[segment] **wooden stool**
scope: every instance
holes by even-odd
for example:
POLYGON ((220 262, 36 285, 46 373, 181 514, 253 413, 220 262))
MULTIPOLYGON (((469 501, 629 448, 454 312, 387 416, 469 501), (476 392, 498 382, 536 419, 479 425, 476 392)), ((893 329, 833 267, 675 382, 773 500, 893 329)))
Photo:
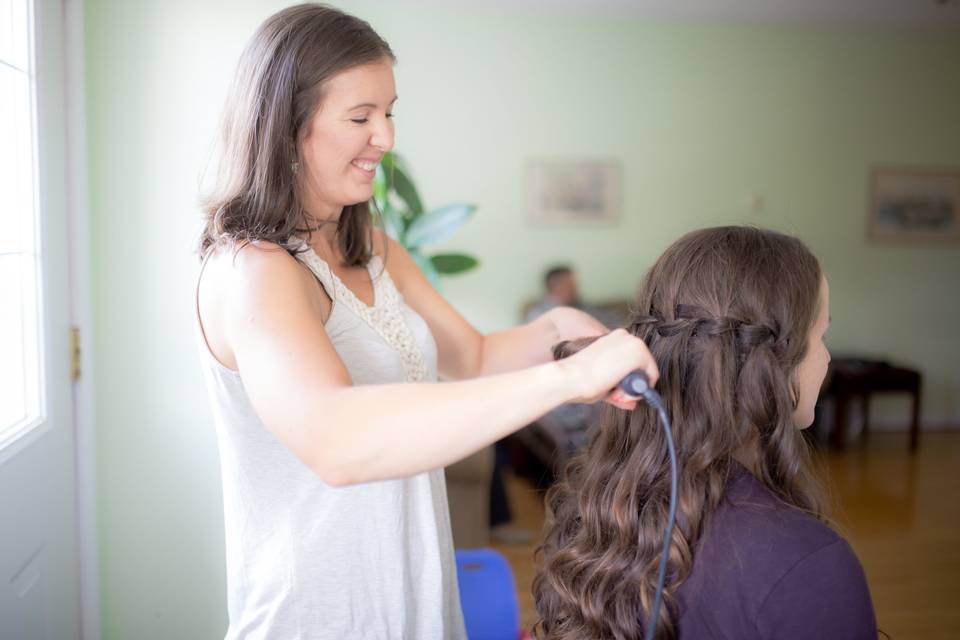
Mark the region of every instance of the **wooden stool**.
POLYGON ((916 451, 918 445, 919 431, 919 410, 921 397, 922 377, 920 373, 910 369, 892 366, 885 362, 846 358, 837 358, 831 362, 824 394, 834 399, 834 416, 831 444, 840 450, 844 447, 847 428, 847 417, 849 403, 855 398, 860 398, 864 419, 863 431, 866 436, 869 426, 869 400, 871 394, 881 392, 904 392, 912 395, 912 417, 910 429, 910 452, 916 451))

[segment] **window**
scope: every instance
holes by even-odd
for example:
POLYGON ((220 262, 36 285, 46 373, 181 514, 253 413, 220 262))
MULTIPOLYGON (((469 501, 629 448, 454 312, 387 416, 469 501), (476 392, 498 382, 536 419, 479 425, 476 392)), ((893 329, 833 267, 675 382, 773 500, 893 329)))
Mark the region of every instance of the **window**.
POLYGON ((41 328, 38 210, 36 155, 34 80, 32 45, 32 8, 29 0, 0 0, 0 448, 41 421, 41 328))

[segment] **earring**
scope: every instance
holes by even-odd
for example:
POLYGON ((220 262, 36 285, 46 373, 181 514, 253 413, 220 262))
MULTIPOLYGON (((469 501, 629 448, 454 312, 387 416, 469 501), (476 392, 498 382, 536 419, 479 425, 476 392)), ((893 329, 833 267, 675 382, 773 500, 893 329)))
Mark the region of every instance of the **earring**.
POLYGON ((291 166, 292 173, 297 174, 299 173, 300 166, 299 162, 295 161, 294 161, 291 166))

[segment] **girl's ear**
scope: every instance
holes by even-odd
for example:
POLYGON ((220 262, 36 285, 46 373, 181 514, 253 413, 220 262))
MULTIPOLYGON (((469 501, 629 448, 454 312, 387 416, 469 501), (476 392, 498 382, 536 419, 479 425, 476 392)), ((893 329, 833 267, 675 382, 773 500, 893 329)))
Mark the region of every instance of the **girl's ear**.
POLYGON ((792 407, 796 410, 799 404, 800 395, 799 394, 799 382, 797 378, 797 368, 796 368, 787 375, 787 381, 792 407))

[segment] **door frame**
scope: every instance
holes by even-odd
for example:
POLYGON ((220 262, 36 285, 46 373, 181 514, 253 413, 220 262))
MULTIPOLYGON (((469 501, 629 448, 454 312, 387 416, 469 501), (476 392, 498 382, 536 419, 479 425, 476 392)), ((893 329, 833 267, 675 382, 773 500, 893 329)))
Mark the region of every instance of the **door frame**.
POLYGON ((79 637, 83 640, 99 640, 101 635, 98 538, 97 533, 96 436, 95 429, 91 250, 86 116, 84 16, 83 0, 58 0, 62 11, 63 25, 65 144, 68 236, 69 306, 71 326, 79 330, 79 360, 81 376, 72 382, 73 421, 75 452, 75 488, 79 602, 80 622, 79 637))

